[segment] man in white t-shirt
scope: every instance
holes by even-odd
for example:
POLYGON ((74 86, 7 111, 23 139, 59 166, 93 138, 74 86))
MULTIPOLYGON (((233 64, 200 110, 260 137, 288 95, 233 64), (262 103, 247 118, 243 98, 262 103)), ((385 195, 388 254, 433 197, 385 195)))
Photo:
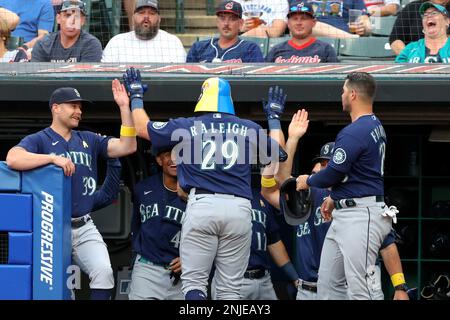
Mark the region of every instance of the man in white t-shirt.
POLYGON ((184 63, 186 60, 186 52, 179 38, 159 28, 161 19, 159 12, 157 0, 137 0, 133 17, 134 30, 130 32, 116 35, 109 41, 103 52, 102 62, 111 62, 124 63, 128 62, 151 63, 168 63, 172 62, 179 63, 184 63))
POLYGON ((367 9, 371 16, 385 16, 396 15, 400 7, 400 0, 364 0, 367 9))
POLYGON ((240 29, 244 36, 267 37, 278 37, 283 36, 287 26, 288 0, 235 0, 241 4, 243 11, 244 26, 240 29))

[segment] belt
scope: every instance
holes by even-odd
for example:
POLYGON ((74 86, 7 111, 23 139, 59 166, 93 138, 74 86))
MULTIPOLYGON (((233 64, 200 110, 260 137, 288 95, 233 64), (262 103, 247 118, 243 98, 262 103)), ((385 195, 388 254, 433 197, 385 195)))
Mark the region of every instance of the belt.
POLYGON ((217 192, 213 192, 205 189, 199 188, 195 188, 195 193, 196 195, 203 194, 214 194, 217 192))
POLYGON ((299 284, 298 286, 305 290, 311 291, 312 292, 317 293, 317 284, 315 282, 311 282, 305 281, 301 279, 299 279, 299 284))
POLYGON ((334 202, 335 209, 339 210, 340 209, 353 207, 357 206, 358 202, 358 200, 360 200, 364 199, 365 201, 369 201, 371 200, 377 202, 384 202, 384 196, 378 195, 380 196, 374 196, 361 198, 351 199, 353 198, 336 200, 334 202))
POLYGON ((169 270, 170 268, 170 264, 160 263, 156 263, 151 261, 147 259, 142 256, 140 256, 138 260, 139 262, 152 265, 159 266, 163 267, 164 269, 169 270))
POLYGON ((82 218, 75 218, 71 220, 71 227, 75 229, 79 228, 83 226, 88 222, 92 220, 90 216, 88 215, 84 216, 80 217, 82 218))
POLYGON ((266 272, 266 270, 264 269, 257 269, 253 270, 247 270, 244 274, 244 278, 251 279, 259 279, 265 276, 266 272))

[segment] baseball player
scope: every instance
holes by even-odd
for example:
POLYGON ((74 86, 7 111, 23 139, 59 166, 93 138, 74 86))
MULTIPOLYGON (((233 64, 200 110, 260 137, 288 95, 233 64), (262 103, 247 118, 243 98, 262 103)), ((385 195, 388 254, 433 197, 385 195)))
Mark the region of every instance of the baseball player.
POLYGON ((331 45, 325 42, 316 39, 312 34, 313 28, 316 24, 316 20, 314 10, 312 4, 304 1, 296 1, 291 4, 287 15, 288 21, 288 27, 292 36, 289 40, 279 44, 271 49, 266 58, 266 62, 285 63, 315 63, 338 62, 337 56, 335 51, 331 45))
POLYGON ((66 176, 72 176, 72 257, 74 261, 90 277, 91 299, 110 299, 111 294, 110 290, 114 287, 114 279, 107 248, 101 236, 89 215, 93 208, 94 196, 97 184, 97 161, 99 157, 119 157, 128 155, 136 151, 136 135, 129 108, 129 99, 125 89, 116 78, 112 83, 112 89, 114 98, 120 109, 122 123, 120 139, 98 135, 92 132, 75 130, 80 122, 82 113, 82 101, 86 101, 75 88, 65 87, 56 89, 50 97, 49 105, 52 113, 52 124, 43 130, 22 139, 19 144, 9 150, 6 161, 9 167, 16 170, 28 170, 49 164, 54 164, 62 168, 66 176))
MULTIPOLYGON (((395 213, 384 204, 383 170, 386 145, 386 135, 382 124, 373 113, 373 100, 375 96, 376 84, 372 76, 362 72, 353 72, 348 75, 343 87, 342 100, 343 110, 350 113, 352 123, 344 128, 337 136, 332 160, 325 169, 313 175, 302 175, 297 178, 297 191, 311 187, 332 188, 330 196, 323 202, 321 211, 325 219, 329 220, 332 210, 333 220, 332 227, 328 230, 322 250, 318 282, 318 299, 331 299, 340 297, 339 288, 346 282, 348 286, 347 293, 350 299, 363 299, 368 300, 374 298, 369 284, 369 278, 374 268, 381 244, 390 231, 395 213)), ((399 277, 398 281, 405 281, 399 277)))
MULTIPOLYGON (((272 283, 270 273, 270 257, 294 284, 298 279, 297 273, 289 258, 288 254, 279 234, 279 227, 275 219, 275 209, 262 197, 260 188, 252 188, 253 198, 251 202, 252 206, 252 237, 250 257, 247 269, 244 274, 244 280, 240 289, 240 300, 278 300, 272 283)), ((213 278, 211 289, 213 299, 216 300, 216 287, 215 278, 213 278)))
POLYGON ((245 40, 239 38, 239 31, 243 24, 242 13, 242 7, 238 2, 232 1, 224 1, 218 5, 216 10, 217 20, 217 26, 220 36, 205 40, 195 42, 188 53, 186 62, 227 62, 231 63, 252 62, 264 62, 264 58, 260 48, 253 42, 245 40))
POLYGON ((285 160, 285 154, 274 141, 261 131, 261 127, 252 121, 241 119, 235 115, 229 82, 221 78, 209 78, 203 83, 201 95, 194 111, 199 115, 191 118, 180 118, 163 122, 151 122, 143 107, 143 95, 144 91, 139 70, 129 68, 123 78, 131 97, 132 116, 139 136, 152 142, 156 148, 171 142, 178 143, 174 152, 177 158, 177 174, 180 188, 189 194, 181 236, 180 253, 182 264, 182 289, 186 300, 206 300, 208 279, 213 261, 216 267, 217 299, 239 299, 239 290, 249 260, 251 237, 251 203, 252 195, 250 186, 251 164, 257 154, 260 162, 265 165, 271 161, 285 160))
POLYGON ((130 300, 147 300, 152 299, 165 300, 184 299, 180 283, 181 264, 179 256, 179 249, 181 234, 181 227, 184 216, 186 204, 177 194, 177 168, 171 157, 171 148, 163 148, 159 149, 151 148, 163 173, 153 175, 135 185, 134 192, 134 212, 132 220, 132 236, 133 248, 137 255, 133 267, 129 297, 130 300))
MULTIPOLYGON (((296 253, 295 266, 300 277, 298 283, 297 300, 317 300, 317 284, 321 253, 326 234, 330 226, 330 222, 322 218, 320 210, 323 201, 330 193, 328 189, 311 188, 311 213, 306 221, 289 216, 283 212, 288 223, 296 226, 296 253)), ((306 133, 308 125, 308 114, 304 109, 295 114, 289 127, 289 137, 285 147, 288 154, 288 160, 281 164, 277 176, 282 184, 286 179, 291 177, 292 163, 299 139, 306 133)), ((380 253, 386 268, 390 276, 398 274, 403 275, 402 266, 395 242, 395 233, 393 229, 384 240, 380 248, 380 253)), ((314 166, 312 172, 313 174, 325 169, 333 155, 334 147, 334 142, 329 142, 322 146, 319 156, 313 159, 314 166)), ((381 272, 378 264, 368 276, 368 283, 375 299, 383 300, 384 296, 381 287, 381 272)), ((262 187, 262 194, 271 204, 279 208, 280 193, 276 184, 271 187, 262 187)), ((407 287, 395 291, 394 300, 408 300, 407 287)), ((343 285, 340 291, 341 295, 335 299, 347 299, 347 286, 343 285)), ((283 146, 285 145, 283 132, 277 132, 278 143, 283 146)), ((273 178, 266 175, 266 179, 273 178)))

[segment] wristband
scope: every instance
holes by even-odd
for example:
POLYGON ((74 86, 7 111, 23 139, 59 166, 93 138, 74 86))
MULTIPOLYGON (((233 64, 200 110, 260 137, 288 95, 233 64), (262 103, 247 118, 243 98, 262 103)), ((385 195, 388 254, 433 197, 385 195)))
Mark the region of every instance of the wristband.
POLYGON ((281 124, 279 119, 269 119, 268 122, 269 130, 280 129, 281 129, 281 124))
POLYGON ((261 186, 267 188, 269 188, 275 186, 277 184, 275 179, 273 177, 271 178, 266 178, 263 176, 261 176, 261 186))
POLYGON ((295 281, 299 279, 299 277, 292 263, 292 262, 289 261, 289 262, 282 266, 281 269, 288 277, 290 281, 295 281))
POLYGON ((122 124, 121 128, 120 133, 121 136, 128 137, 135 137, 136 135, 136 131, 134 127, 130 127, 124 126, 122 124))
POLYGON ((139 98, 135 97, 137 98, 132 98, 131 103, 131 111, 132 111, 136 109, 143 109, 144 105, 143 104, 143 100, 140 96, 139 98))
POLYGON ((391 280, 394 287, 396 287, 398 286, 406 283, 403 273, 396 273, 391 276, 391 280))

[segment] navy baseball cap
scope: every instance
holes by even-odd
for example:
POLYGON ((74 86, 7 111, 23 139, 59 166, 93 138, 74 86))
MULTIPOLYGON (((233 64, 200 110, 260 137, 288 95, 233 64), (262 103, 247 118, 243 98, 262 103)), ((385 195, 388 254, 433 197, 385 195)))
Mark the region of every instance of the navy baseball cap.
POLYGON ((92 103, 90 100, 83 99, 77 89, 70 87, 63 87, 55 90, 52 94, 49 101, 49 106, 51 110, 53 104, 58 104, 67 102, 82 101, 92 103))
POLYGON ((433 7, 436 9, 440 12, 448 17, 448 12, 444 6, 430 2, 425 2, 420 6, 419 11, 419 13, 422 17, 426 10, 432 7, 433 7))
POLYGON ((75 9, 79 9, 83 15, 86 15, 86 4, 83 2, 79 0, 64 0, 60 6, 60 9, 57 11, 60 12, 75 9))
POLYGON ((243 12, 241 4, 237 2, 233 1, 223 1, 217 6, 216 11, 216 15, 219 13, 223 12, 227 12, 232 13, 236 15, 240 18, 242 18, 242 12, 243 12))
POLYGON ((149 7, 154 8, 159 13, 158 2, 157 0, 137 0, 135 6, 135 12, 142 7, 149 7))
POLYGON ((333 142, 328 142, 321 147, 320 154, 314 158, 312 162, 315 163, 321 160, 329 160, 332 158, 334 150, 334 147, 335 143, 333 142))
POLYGON ((289 6, 289 10, 287 15, 288 19, 292 13, 304 13, 308 14, 314 18, 315 16, 313 7, 311 3, 304 1, 295 1, 289 6))

